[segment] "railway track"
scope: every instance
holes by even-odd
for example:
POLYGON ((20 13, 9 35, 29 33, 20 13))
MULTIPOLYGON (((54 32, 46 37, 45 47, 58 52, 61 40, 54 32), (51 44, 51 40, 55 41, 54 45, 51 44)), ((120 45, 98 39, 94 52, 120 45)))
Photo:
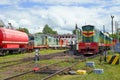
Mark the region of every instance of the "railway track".
POLYGON ((87 57, 84 59, 83 58, 79 61, 75 62, 71 65, 57 71, 42 79, 40 80, 47 80, 53 77, 58 74, 62 73, 62 72, 70 70, 70 69, 79 63, 86 60, 88 58, 94 58, 98 55, 93 55, 95 56, 87 57))
MULTIPOLYGON (((1 62, 0 64, 0 68, 4 68, 16 65, 20 64, 31 61, 34 61, 34 57, 27 57, 29 58, 25 58, 17 60, 9 61, 5 62, 1 62)), ((45 55, 41 55, 39 56, 40 58, 40 60, 50 59, 57 56, 62 56, 69 55, 67 53, 65 54, 64 52, 61 52, 57 53, 45 55)))
POLYGON ((21 76, 26 75, 30 73, 34 74, 35 71, 38 75, 39 74, 49 74, 45 77, 41 79, 44 80, 46 80, 52 77, 65 71, 66 71, 70 70, 73 66, 77 65, 79 62, 87 60, 85 59, 88 58, 93 58, 97 56, 98 55, 93 55, 95 56, 88 57, 84 58, 86 57, 79 59, 81 60, 67 61, 63 61, 52 64, 39 68, 41 70, 36 71, 33 70, 22 73, 18 74, 14 76, 9 77, 3 80, 9 80, 16 79, 21 76), (62 62, 62 63, 65 62, 72 63, 68 66, 63 66, 65 67, 62 66, 61 68, 59 64, 62 62), (53 67, 54 67, 54 68, 53 69, 53 67))
MULTIPOLYGON (((31 71, 27 71, 16 75, 3 79, 6 80, 8 80, 13 79, 17 77, 31 73, 35 72, 33 71, 35 70, 29 70, 31 71)), ((63 62, 64 61, 61 61, 51 64, 41 67, 40 66, 40 70, 47 68, 56 64, 63 62)))
POLYGON ((24 63, 31 61, 34 61, 32 59, 28 58, 19 60, 4 62, 0 63, 0 68, 4 68, 16 65, 24 63))
MULTIPOLYGON (((67 67, 65 67, 59 70, 53 70, 55 71, 46 77, 40 80, 47 80, 54 76, 63 72, 67 70, 69 70, 74 66, 80 62, 78 61, 73 63, 71 63, 73 64, 67 67)), ((48 72, 47 71, 47 73, 48 73, 48 72)))

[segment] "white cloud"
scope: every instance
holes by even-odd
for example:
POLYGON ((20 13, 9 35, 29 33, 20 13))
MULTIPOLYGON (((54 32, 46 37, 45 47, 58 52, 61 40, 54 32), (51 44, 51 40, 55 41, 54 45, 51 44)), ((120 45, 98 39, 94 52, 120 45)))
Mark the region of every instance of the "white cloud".
MULTIPOLYGON (((110 16, 111 14, 115 16, 115 19, 113 20, 117 20, 120 21, 120 15, 117 13, 120 13, 120 9, 119 11, 120 6, 116 6, 120 4, 120 1, 118 0, 111 1, 101 0, 98 1, 94 0, 24 0, 23 2, 29 1, 33 2, 32 1, 45 4, 52 4, 52 5, 48 6, 47 9, 43 6, 41 5, 33 6, 30 8, 25 8, 20 6, 19 3, 19 1, 21 0, 14 0, 16 1, 12 3, 9 3, 12 1, 10 0, 3 0, 3 2, 0 2, 0 4, 9 4, 13 7, 11 7, 5 8, 0 10, 0 18, 6 23, 10 22, 9 21, 16 27, 21 26, 19 27, 24 27, 28 28, 32 33, 43 31, 42 30, 45 24, 47 24, 53 29, 59 32, 60 33, 66 33, 73 32, 71 31, 75 28, 75 24, 78 24, 79 27, 83 26, 81 25, 90 24, 95 25, 98 29, 102 30, 103 25, 105 25, 108 32, 109 31, 110 33, 111 29, 111 18, 110 16), (87 3, 99 4, 97 5, 92 5, 95 7, 89 7, 89 4, 87 3), (68 6, 66 5, 72 5, 70 4, 74 4, 76 5, 68 6), (81 5, 79 6, 76 4, 83 4, 81 5), (81 6, 84 4, 88 4, 83 6, 81 6), (14 4, 13 3, 15 4, 15 6, 10 4, 14 4), (52 6, 53 4, 55 5, 53 6, 52 6)), ((22 2, 22 1, 20 2, 21 4, 22 2)))
POLYGON ((13 0, 15 1, 11 0, 2 0, 1 2, 0 0, 0 5, 8 5, 17 4, 22 0, 13 0))
POLYGON ((10 0, 3 0, 1 1, 0 2, 1 5, 7 4, 10 4, 10 0))
POLYGON ((19 23, 19 24, 24 25, 32 25, 32 24, 29 20, 25 19, 21 19, 19 23))
POLYGON ((17 22, 14 20, 8 20, 8 23, 12 23, 13 26, 19 26, 17 22))

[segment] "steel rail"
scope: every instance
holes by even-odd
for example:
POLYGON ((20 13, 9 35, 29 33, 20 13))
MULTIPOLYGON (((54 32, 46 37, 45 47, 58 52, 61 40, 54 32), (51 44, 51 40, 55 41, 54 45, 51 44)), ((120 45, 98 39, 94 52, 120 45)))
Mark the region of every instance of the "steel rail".
POLYGON ((75 62, 75 63, 68 67, 66 67, 56 72, 55 73, 48 76, 42 79, 43 80, 47 80, 52 77, 66 70, 71 68, 75 65, 79 63, 80 62, 75 62))
MULTIPOLYGON (((10 63, 13 62, 24 61, 24 60, 29 61, 32 59, 33 61, 34 57, 29 57, 27 58, 26 58, 15 60, 3 62, 0 62, 0 64, 10 63)), ((60 54, 64 55, 65 53, 64 54, 65 50, 64 52, 59 52, 52 54, 47 54, 38 56, 42 59, 45 59, 43 57, 51 56, 62 55, 60 54)))
POLYGON ((86 59, 90 58, 94 58, 99 55, 93 55, 93 56, 85 58, 83 58, 79 61, 74 63, 70 66, 64 68, 48 76, 42 79, 43 80, 48 80, 48 79, 53 77, 58 74, 65 71, 65 70, 69 70, 70 69, 74 66, 78 64, 79 62, 86 61, 86 59))
MULTIPOLYGON (((29 70, 31 71, 24 72, 10 77, 3 79, 6 80, 10 80, 10 79, 18 77, 29 73, 34 72, 34 70, 29 70)), ((50 66, 63 62, 65 60, 61 61, 51 64, 41 67, 40 66, 40 70, 44 69, 50 66)))
MULTIPOLYGON (((42 79, 43 80, 47 80, 47 79, 52 77, 55 76, 55 75, 60 73, 66 70, 71 68, 80 62, 84 61, 88 58, 93 58, 99 55, 95 55, 90 57, 84 58, 86 57, 82 58, 81 59, 81 60, 74 63, 72 63, 74 64, 70 66, 62 69, 56 72, 55 73, 48 76, 42 79)), ((13 78, 21 76, 29 73, 34 72, 34 70, 31 70, 29 71, 15 75, 16 76, 12 76, 8 78, 7 78, 3 80, 8 80, 13 78)), ((51 66, 59 63, 65 61, 64 59, 63 61, 61 61, 51 64, 41 67, 40 66, 40 70, 42 70, 51 66)))
MULTIPOLYGON (((27 57, 29 58, 25 58, 17 60, 16 60, 5 62, 1 62, 0 64, 4 64, 9 63, 16 62, 18 63, 15 63, 3 66, 0 66, 0 68, 4 68, 9 67, 14 65, 21 64, 24 62, 26 62, 34 60, 34 57, 27 57)), ((40 55, 40 60, 48 59, 52 59, 50 58, 57 56, 61 56, 66 55, 62 52, 60 52, 58 53, 45 55, 40 55)))

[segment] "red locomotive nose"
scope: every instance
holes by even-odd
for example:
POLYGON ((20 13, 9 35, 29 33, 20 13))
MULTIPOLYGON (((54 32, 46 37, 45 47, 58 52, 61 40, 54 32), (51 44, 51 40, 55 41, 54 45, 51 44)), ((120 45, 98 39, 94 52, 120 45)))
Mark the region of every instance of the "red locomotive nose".
POLYGON ((86 50, 89 51, 90 49, 90 47, 86 47, 86 50))
POLYGON ((86 46, 90 46, 92 44, 90 43, 85 43, 86 46))

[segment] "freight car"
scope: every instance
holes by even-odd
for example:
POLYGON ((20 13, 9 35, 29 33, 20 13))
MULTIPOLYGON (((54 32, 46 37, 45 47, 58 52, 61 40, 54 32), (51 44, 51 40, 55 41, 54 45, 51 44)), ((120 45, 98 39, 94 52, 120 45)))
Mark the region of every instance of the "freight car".
POLYGON ((27 47, 27 52, 31 52, 34 51, 34 36, 32 34, 28 34, 29 39, 27 47))
MULTIPOLYGON (((110 49, 110 47, 112 44, 112 38, 111 38, 107 35, 104 33, 103 33, 97 29, 96 30, 95 26, 91 25, 84 25, 86 26, 82 26, 82 31, 79 33, 81 33, 80 37, 81 35, 82 40, 77 42, 76 48, 77 47, 75 52, 79 53, 80 54, 97 54, 99 52, 103 51, 105 49, 110 49)), ((79 34, 75 35, 78 36, 78 35, 79 34)), ((77 28, 76 30, 78 30, 77 28)))
POLYGON ((26 49, 28 42, 28 35, 26 33, 15 30, 8 29, 1 27, 0 28, 0 55, 5 55, 7 53, 22 52, 24 52, 26 49))
POLYGON ((29 33, 29 35, 24 32, 19 31, 5 28, 4 27, 0 27, 0 55, 6 55, 8 53, 23 53, 27 51, 30 52, 35 50, 33 49, 39 48, 37 49, 46 48, 59 48, 64 46, 62 45, 61 44, 61 39, 60 41, 52 36, 45 34, 38 34, 30 35, 29 33))
POLYGON ((64 48, 67 46, 63 44, 68 44, 64 42, 67 42, 61 39, 53 38, 55 37, 47 34, 32 34, 34 35, 29 34, 29 35, 22 31, 15 30, 11 29, 8 29, 3 26, 1 27, 0 28, 0 55, 4 55, 8 53, 23 53, 27 51, 30 52, 35 50, 33 49, 39 48, 37 49, 46 48, 61 48, 65 47, 64 48))
POLYGON ((53 48, 53 49, 58 48, 62 48, 65 47, 63 48, 67 47, 64 45, 64 41, 61 39, 54 38, 54 36, 46 34, 36 34, 32 35, 34 36, 34 48, 53 48))
POLYGON ((34 48, 48 48, 48 43, 47 45, 48 40, 47 42, 47 36, 42 34, 36 34, 32 35, 34 36, 34 48))

